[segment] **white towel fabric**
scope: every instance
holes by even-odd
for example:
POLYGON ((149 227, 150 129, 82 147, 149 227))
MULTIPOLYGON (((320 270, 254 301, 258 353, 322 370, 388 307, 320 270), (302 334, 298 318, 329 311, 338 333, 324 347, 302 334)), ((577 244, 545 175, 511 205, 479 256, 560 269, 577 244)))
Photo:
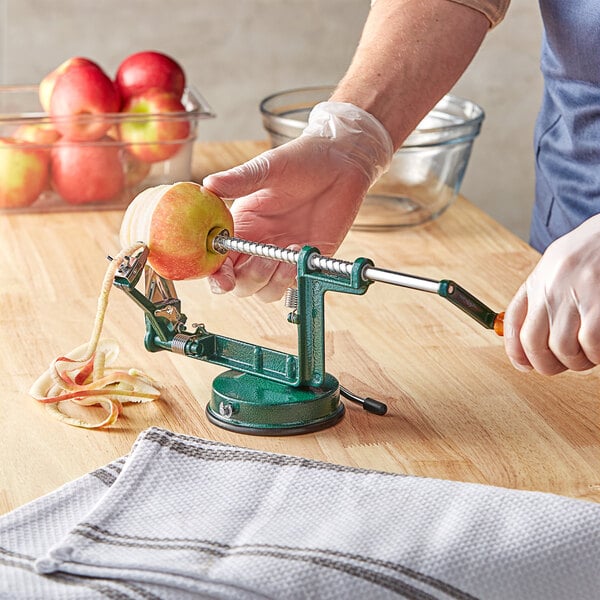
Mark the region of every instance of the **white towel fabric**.
POLYGON ((441 599, 600 599, 600 505, 544 493, 517 491, 489 486, 381 473, 236 447, 152 428, 141 434, 129 455, 0 518, 0 599, 116 599, 143 600, 203 598, 246 599, 441 599))

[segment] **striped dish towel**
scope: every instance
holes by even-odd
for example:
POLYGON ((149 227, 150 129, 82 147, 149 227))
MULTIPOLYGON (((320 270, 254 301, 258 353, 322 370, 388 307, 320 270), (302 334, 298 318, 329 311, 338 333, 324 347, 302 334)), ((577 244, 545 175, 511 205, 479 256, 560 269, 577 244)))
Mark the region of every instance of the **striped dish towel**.
POLYGON ((229 599, 435 599, 583 600, 600 598, 600 505, 543 493, 517 491, 482 485, 413 477, 358 469, 227 445, 152 428, 142 433, 128 455, 0 518, 0 599, 126 599, 139 600, 216 598, 229 599))

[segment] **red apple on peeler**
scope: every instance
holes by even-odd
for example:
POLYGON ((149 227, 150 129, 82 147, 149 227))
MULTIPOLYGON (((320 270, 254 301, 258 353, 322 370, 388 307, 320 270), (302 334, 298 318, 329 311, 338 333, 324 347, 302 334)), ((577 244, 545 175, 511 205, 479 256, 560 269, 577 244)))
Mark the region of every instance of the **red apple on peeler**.
POLYGON ((17 208, 31 205, 47 186, 49 178, 49 157, 47 151, 38 148, 33 144, 11 138, 0 138, 0 208, 17 208))
POLYGON ((166 54, 154 51, 143 51, 128 56, 118 67, 115 79, 116 85, 124 101, 134 96, 138 96, 145 93, 152 88, 171 93, 180 99, 185 88, 185 74, 183 68, 173 59, 166 54))
POLYGON ((198 184, 191 182, 180 182, 172 185, 161 185, 147 189, 137 195, 126 210, 120 229, 120 241, 123 248, 140 241, 145 243, 149 249, 148 263, 161 276, 167 279, 176 280, 199 278, 213 274, 222 264, 227 256, 213 250, 211 244, 212 236, 226 229, 233 236, 233 219, 227 206, 221 199, 198 184))
POLYGON ((52 186, 66 202, 73 204, 81 204, 108 201, 118 196, 125 187, 125 178, 121 146, 111 138, 107 136, 99 140, 90 143, 80 142, 74 143, 63 139, 59 140, 54 146, 51 153, 51 176, 52 186))

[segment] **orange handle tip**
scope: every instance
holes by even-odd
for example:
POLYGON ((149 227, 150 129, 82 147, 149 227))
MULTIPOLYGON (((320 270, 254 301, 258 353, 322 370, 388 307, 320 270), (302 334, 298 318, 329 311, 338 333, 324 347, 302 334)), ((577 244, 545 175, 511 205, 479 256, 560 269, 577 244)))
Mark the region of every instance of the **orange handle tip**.
POLYGON ((496 316, 493 324, 493 328, 495 332, 498 336, 503 336, 504 332, 504 318, 505 314, 506 313, 502 312, 496 316))

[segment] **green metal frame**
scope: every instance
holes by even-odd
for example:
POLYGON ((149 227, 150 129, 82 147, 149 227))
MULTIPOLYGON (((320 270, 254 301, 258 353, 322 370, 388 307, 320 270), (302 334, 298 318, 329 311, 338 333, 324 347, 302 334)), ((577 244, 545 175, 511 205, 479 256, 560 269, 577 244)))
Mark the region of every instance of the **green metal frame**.
POLYGON ((152 352, 164 350, 178 353, 230 369, 213 382, 213 396, 207 408, 208 417, 220 426, 248 433, 275 434, 301 433, 328 426, 338 421, 345 411, 339 399, 339 382, 325 370, 325 293, 329 291, 359 295, 365 294, 371 282, 360 277, 365 265, 373 265, 368 259, 360 258, 354 262, 350 275, 327 273, 310 268, 311 257, 320 252, 315 248, 307 246, 300 251, 297 269, 298 304, 287 319, 297 326, 297 355, 209 332, 202 324, 189 331, 172 283, 150 271, 145 295, 136 288, 147 256, 146 250, 130 267, 120 270, 115 277, 114 284, 128 294, 144 311, 146 324, 145 347, 152 352))

